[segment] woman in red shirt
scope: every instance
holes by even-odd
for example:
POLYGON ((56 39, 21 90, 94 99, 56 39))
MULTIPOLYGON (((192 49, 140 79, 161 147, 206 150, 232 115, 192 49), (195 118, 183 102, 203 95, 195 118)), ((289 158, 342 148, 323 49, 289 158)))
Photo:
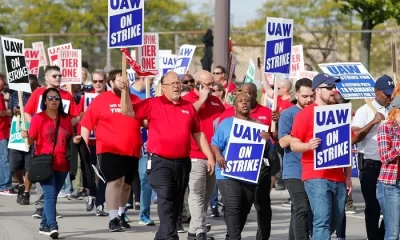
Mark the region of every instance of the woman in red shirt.
MULTIPOLYGON (((47 154, 53 154, 53 160, 52 164, 53 174, 49 179, 40 183, 44 193, 44 211, 41 220, 39 234, 47 235, 54 239, 58 239, 59 234, 56 219, 56 204, 57 196, 63 186, 69 170, 69 163, 67 159, 67 148, 70 138, 75 134, 71 122, 71 118, 64 113, 63 106, 59 91, 54 88, 48 88, 43 92, 41 103, 43 111, 34 115, 30 123, 29 134, 26 130, 21 133, 22 137, 27 138, 30 145, 35 144, 35 148, 34 155, 47 154), (56 130, 57 118, 60 118, 56 144, 53 152, 56 130)), ((81 141, 81 136, 74 136, 73 141, 76 145, 81 141)))

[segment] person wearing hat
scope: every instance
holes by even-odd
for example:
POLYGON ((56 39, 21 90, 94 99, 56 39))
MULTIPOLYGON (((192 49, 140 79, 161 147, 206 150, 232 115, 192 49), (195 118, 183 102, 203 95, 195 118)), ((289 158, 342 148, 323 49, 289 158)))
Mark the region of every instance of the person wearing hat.
POLYGON ((313 239, 330 239, 332 234, 343 219, 345 212, 346 195, 352 192, 351 171, 351 167, 330 169, 324 169, 314 170, 314 151, 321 143, 321 139, 313 137, 314 127, 314 108, 317 106, 323 106, 336 104, 335 93, 336 88, 335 84, 341 81, 327 74, 318 74, 313 78, 312 88, 315 93, 315 102, 304 108, 298 113, 294 120, 291 133, 290 147, 292 151, 302 153, 301 161, 302 169, 302 179, 306 193, 309 199, 311 209, 313 213, 313 239))
POLYGON ((385 222, 385 227, 386 229, 384 239, 399 239, 400 229, 400 212, 398 211, 400 208, 400 187, 398 183, 399 175, 399 169, 398 171, 400 156, 400 150, 398 147, 400 144, 400 95, 394 98, 391 104, 392 109, 388 112, 388 121, 379 125, 378 129, 377 138, 379 153, 381 164, 381 170, 378 178, 377 191, 377 198, 379 202, 385 222))
POLYGON ((360 142, 358 143, 359 175, 361 189, 365 203, 365 220, 367 235, 368 239, 375 239, 377 240, 384 239, 384 233, 385 229, 383 220, 379 227, 379 224, 381 209, 376 196, 376 189, 370 186, 376 186, 382 163, 381 163, 378 150, 377 137, 378 128, 381 123, 381 121, 386 119, 391 108, 390 104, 393 97, 391 97, 395 87, 394 81, 388 75, 384 75, 375 82, 374 91, 375 89, 375 99, 371 102, 374 110, 366 104, 359 108, 356 112, 352 122, 352 130, 356 136, 357 135, 360 142))

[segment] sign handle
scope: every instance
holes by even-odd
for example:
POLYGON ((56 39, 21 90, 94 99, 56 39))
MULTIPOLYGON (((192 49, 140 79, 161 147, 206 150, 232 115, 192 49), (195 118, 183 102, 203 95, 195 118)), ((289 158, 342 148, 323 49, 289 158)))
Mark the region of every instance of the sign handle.
MULTIPOLYGON (((278 74, 274 74, 274 89, 273 100, 272 111, 275 111, 277 108, 277 104, 278 90, 277 81, 278 83, 276 75, 278 74)), ((274 121, 272 121, 271 128, 271 132, 275 132, 276 130, 276 122, 274 121)))
MULTIPOLYGON (((21 126, 22 130, 27 130, 26 127, 24 112, 23 97, 23 93, 22 91, 18 91, 18 95, 20 111, 21 126)), ((29 151, 29 147, 28 140, 27 138, 24 139, 25 145, 26 152, 27 151, 29 151)), ((17 118, 17 127, 19 122, 17 118)))
POLYGON ((375 115, 377 111, 376 109, 373 105, 369 99, 364 99, 364 100, 368 106, 373 112, 375 115))
POLYGON ((146 92, 146 98, 150 98, 150 83, 148 77, 145 77, 146 92))
MULTIPOLYGON (((122 89, 121 94, 121 110, 122 112, 126 112, 127 110, 127 106, 125 100, 128 93, 127 94, 128 89, 126 87, 122 89)), ((126 84, 128 83, 125 83, 129 80, 127 80, 126 65, 126 57, 124 53, 122 53, 122 63, 121 61, 122 67, 122 75, 123 83, 126 84)))

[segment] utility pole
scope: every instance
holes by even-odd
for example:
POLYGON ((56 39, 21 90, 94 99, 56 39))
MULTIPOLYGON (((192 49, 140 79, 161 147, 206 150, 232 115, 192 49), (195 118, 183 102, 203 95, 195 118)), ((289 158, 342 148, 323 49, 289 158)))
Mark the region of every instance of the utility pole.
POLYGON ((213 51, 214 59, 214 67, 218 65, 225 67, 225 69, 229 69, 229 61, 230 57, 229 50, 230 23, 230 0, 215 0, 215 18, 214 41, 213 51))

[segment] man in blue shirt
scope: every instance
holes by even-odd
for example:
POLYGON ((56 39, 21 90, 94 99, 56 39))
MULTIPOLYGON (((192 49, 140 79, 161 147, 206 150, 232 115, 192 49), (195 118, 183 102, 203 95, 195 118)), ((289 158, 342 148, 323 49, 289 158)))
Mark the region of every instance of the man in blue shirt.
POLYGON ((308 79, 304 78, 297 81, 295 85, 297 104, 283 111, 279 117, 278 132, 279 143, 282 148, 284 148, 283 167, 283 177, 284 183, 289 192, 292 201, 291 218, 289 230, 289 239, 304 240, 309 240, 308 225, 308 214, 309 204, 307 195, 304 188, 304 185, 301 179, 302 170, 301 161, 301 153, 292 152, 290 148, 291 132, 295 116, 305 107, 311 104, 314 100, 314 94, 312 90, 312 81, 308 79))

